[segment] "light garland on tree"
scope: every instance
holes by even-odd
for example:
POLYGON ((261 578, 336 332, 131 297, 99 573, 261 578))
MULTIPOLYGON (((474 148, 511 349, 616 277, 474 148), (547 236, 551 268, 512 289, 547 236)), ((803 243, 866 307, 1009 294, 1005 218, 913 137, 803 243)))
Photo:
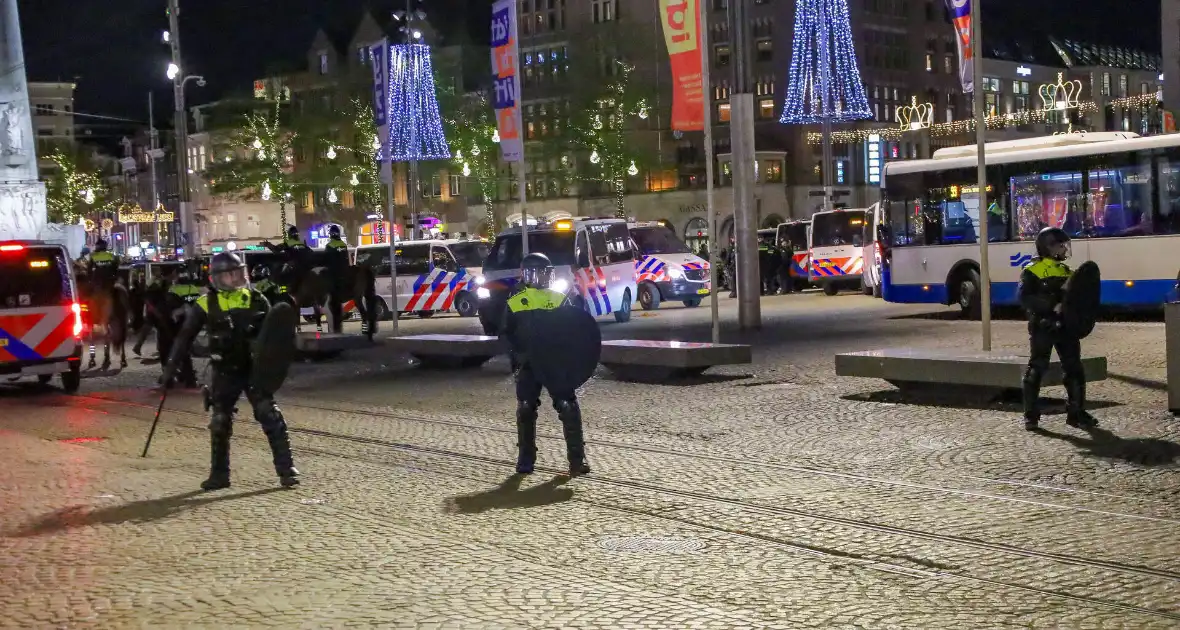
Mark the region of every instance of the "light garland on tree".
POLYGON ((46 198, 48 214, 51 221, 73 224, 77 224, 83 213, 79 211, 79 202, 96 207, 88 208, 88 212, 102 212, 111 210, 112 202, 97 203, 107 196, 108 192, 98 175, 80 170, 74 158, 59 150, 53 152, 49 157, 56 167, 50 176, 46 177, 47 194, 46 198))
POLYGON ((447 160, 452 156, 445 137, 438 106, 429 46, 422 44, 403 44, 391 46, 390 69, 390 120, 389 125, 391 160, 396 161, 447 160))
POLYGON ((829 122, 844 122, 872 117, 856 59, 846 0, 797 0, 788 89, 780 122, 786 124, 805 124, 829 122))

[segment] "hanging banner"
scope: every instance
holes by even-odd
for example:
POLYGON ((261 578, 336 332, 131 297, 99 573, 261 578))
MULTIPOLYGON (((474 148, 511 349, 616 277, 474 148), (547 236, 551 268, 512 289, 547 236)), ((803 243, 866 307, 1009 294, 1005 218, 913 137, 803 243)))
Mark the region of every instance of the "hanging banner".
POLYGON ((523 161, 524 150, 521 132, 522 120, 520 101, 521 94, 518 67, 519 50, 518 46, 516 0, 498 0, 492 6, 491 45, 493 80, 493 105, 496 115, 502 160, 509 162, 523 161))
POLYGON ((971 10, 971 0, 945 0, 951 19, 956 31, 958 48, 960 82, 964 93, 969 93, 973 91, 973 52, 971 10))
POLYGON ((383 40, 370 48, 371 64, 373 76, 373 88, 374 98, 373 107, 375 122, 381 146, 377 155, 379 161, 388 162, 390 153, 388 149, 389 136, 388 123, 389 97, 389 48, 387 40, 383 40))
POLYGON ((671 119, 671 129, 679 131, 700 131, 704 129, 704 91, 702 74, 701 35, 699 27, 699 0, 660 0, 661 22, 670 59, 673 93, 671 119))

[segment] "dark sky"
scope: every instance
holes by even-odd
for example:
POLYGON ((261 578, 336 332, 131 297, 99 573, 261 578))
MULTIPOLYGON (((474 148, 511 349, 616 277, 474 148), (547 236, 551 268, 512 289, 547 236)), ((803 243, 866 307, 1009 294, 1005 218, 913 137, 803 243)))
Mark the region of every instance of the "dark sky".
MULTIPOLYGON (((163 75, 170 55, 159 34, 167 27, 166 0, 20 0, 29 80, 77 80, 77 111, 146 120, 147 91, 155 90, 158 117, 172 109, 171 85, 163 75)), ((199 103, 245 88, 276 66, 299 62, 319 25, 343 33, 356 24, 365 6, 380 17, 405 6, 405 0, 181 0, 182 38, 187 73, 203 74, 210 83, 203 89, 189 83, 188 102, 199 103)), ((985 28, 1015 29, 1011 36, 1036 33, 1071 36, 1088 41, 1121 45, 1159 52, 1159 0, 984 0, 985 28)), ((422 0, 424 8, 441 32, 470 31, 477 37, 484 35, 490 0, 422 0)), ((623 0, 627 2, 657 2, 653 0, 623 0)))

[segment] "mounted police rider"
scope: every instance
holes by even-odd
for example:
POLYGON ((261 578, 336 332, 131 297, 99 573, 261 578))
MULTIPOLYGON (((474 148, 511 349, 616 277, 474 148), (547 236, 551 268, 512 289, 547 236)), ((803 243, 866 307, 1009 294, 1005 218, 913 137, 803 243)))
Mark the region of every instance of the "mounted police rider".
MULTIPOLYGON (((556 325, 554 314, 560 309, 574 309, 564 293, 550 289, 554 274, 554 268, 548 257, 540 253, 531 253, 522 260, 522 287, 508 298, 500 336, 509 342, 515 375, 517 401, 518 457, 516 471, 521 474, 533 473, 536 459, 536 425, 543 386, 534 372, 533 363, 538 354, 552 350, 529 343, 529 331, 556 325)), ((566 444, 569 474, 573 476, 588 474, 591 470, 586 460, 581 411, 574 389, 557 389, 546 387, 561 421, 566 444)))
POLYGON ((1098 424, 1085 410, 1085 378, 1081 357, 1080 339, 1065 328, 1063 310, 1064 288, 1073 272, 1064 262, 1071 256, 1071 239, 1063 229, 1048 226, 1038 234, 1035 242, 1037 257, 1022 270, 1018 295, 1021 305, 1028 312, 1030 343, 1030 357, 1023 381, 1024 424, 1027 430, 1037 429, 1041 414, 1038 403, 1041 380, 1049 368, 1051 353, 1056 348, 1064 375, 1064 384, 1067 395, 1067 425, 1088 428, 1098 424))
POLYGON ((329 239, 325 246, 328 266, 332 273, 332 282, 330 291, 329 308, 334 332, 339 333, 343 331, 343 304, 345 300, 346 290, 345 281, 349 264, 348 245, 341 237, 341 229, 339 225, 334 224, 329 227, 329 239))
POLYGON ((114 254, 108 251, 108 245, 106 241, 100 238, 95 243, 94 251, 90 253, 87 262, 88 277, 92 287, 96 291, 111 291, 116 283, 118 276, 119 260, 114 254))
POLYGON ((263 335, 263 329, 276 309, 289 311, 293 347, 294 314, 288 305, 277 305, 273 310, 263 295, 251 289, 244 262, 235 253, 223 252, 213 256, 210 267, 211 289, 188 308, 185 321, 171 356, 162 382, 166 384, 185 350, 202 329, 207 329, 211 355, 212 381, 207 396, 207 406, 212 408, 210 427, 211 439, 211 470, 209 478, 200 485, 206 491, 230 487, 230 441, 236 404, 243 392, 252 406, 254 417, 262 426, 272 451, 274 467, 283 488, 299 485, 299 471, 294 467, 286 423, 274 400, 275 387, 260 383, 254 364, 253 343, 263 335))

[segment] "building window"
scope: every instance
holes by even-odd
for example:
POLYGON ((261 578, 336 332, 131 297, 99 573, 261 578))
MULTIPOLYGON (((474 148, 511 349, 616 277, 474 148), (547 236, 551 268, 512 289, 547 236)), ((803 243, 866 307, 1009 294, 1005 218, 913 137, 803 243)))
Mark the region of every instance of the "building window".
POLYGON ((928 72, 934 72, 934 56, 930 53, 926 53, 925 58, 925 70, 928 72))
POLYGON ((764 172, 763 181, 770 183, 781 183, 783 180, 783 164, 781 160, 767 160, 764 164, 764 172))
POLYGON ((1145 95, 1149 93, 1149 84, 1144 82, 1145 83, 1141 83, 1140 90, 1140 95, 1145 95))
POLYGON ((944 66, 944 74, 954 74, 954 63, 950 55, 943 56, 944 66))
POLYGON ((1013 80, 1014 108, 1015 111, 1024 111, 1030 109, 1030 86, 1029 81, 1013 80))
POLYGON ((1101 92, 1103 96, 1111 96, 1111 76, 1109 72, 1104 72, 1102 76, 1102 92, 1101 92))
POLYGON ((50 104, 39 103, 35 105, 35 115, 40 116, 52 116, 56 115, 55 106, 50 104))
POLYGON ((718 122, 721 123, 728 123, 731 118, 731 107, 729 103, 722 103, 717 106, 718 122))
POLYGON ((771 39, 760 39, 755 43, 756 59, 757 62, 769 62, 773 60, 773 45, 771 39))
POLYGON ((37 134, 41 137, 50 137, 54 135, 52 128, 39 128, 37 134))
POLYGON ((328 56, 326 52, 322 52, 318 54, 319 72, 322 76, 328 74, 328 56))
POLYGON ((1125 99, 1128 95, 1128 78, 1125 74, 1119 76, 1119 96, 1125 99))
POLYGON ((609 22, 616 19, 616 0, 592 0, 593 23, 599 23, 609 22))
POLYGON ((984 92, 988 92, 999 93, 1001 90, 1001 83, 999 78, 991 77, 983 77, 984 92))
POLYGON ((773 119, 775 111, 774 102, 774 98, 768 98, 759 100, 759 117, 763 119, 773 119))
POLYGON ((449 195, 452 197, 457 197, 461 195, 462 189, 462 177, 459 175, 450 175, 449 180, 449 195))
POLYGON ((371 60, 371 52, 368 46, 361 46, 357 48, 358 54, 358 58, 361 65, 368 65, 371 60))
POLYGON ((714 46, 714 54, 715 64, 718 66, 728 66, 731 58, 731 50, 729 44, 723 44, 714 46))

